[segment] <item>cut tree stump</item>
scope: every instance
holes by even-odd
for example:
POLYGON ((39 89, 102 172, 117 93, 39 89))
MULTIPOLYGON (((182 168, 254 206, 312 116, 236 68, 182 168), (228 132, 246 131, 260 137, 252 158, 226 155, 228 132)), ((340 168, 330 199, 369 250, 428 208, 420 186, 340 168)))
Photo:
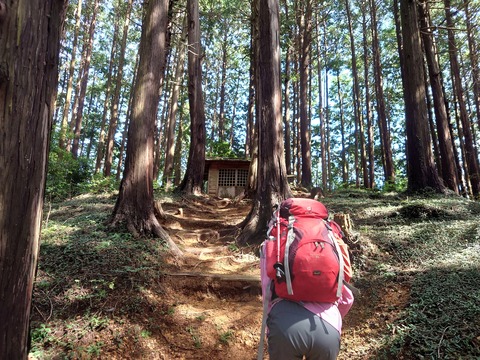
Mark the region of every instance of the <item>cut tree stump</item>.
POLYGON ((342 229, 345 235, 344 241, 352 248, 356 247, 358 240, 359 235, 354 233, 353 228, 353 223, 349 214, 339 213, 335 214, 333 219, 342 229))

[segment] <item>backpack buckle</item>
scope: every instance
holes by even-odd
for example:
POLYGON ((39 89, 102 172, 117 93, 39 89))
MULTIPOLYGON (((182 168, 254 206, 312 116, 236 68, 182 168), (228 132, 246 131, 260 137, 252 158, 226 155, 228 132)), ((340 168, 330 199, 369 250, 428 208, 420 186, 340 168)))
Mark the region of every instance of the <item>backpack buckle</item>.
POLYGON ((287 280, 286 279, 284 265, 281 263, 276 262, 273 267, 276 271, 276 278, 278 283, 281 283, 287 280))

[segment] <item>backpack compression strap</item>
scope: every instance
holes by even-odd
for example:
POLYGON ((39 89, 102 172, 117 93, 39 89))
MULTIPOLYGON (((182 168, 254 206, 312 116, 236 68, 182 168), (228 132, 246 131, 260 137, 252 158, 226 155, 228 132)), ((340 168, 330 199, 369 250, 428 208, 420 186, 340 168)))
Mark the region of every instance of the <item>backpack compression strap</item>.
POLYGON ((290 247, 293 242, 295 239, 295 233, 293 229, 293 225, 295 221, 295 217, 293 216, 289 216, 289 220, 288 229, 287 239, 285 247, 284 260, 284 265, 286 281, 287 291, 289 295, 293 295, 293 291, 290 271, 289 264, 289 253, 290 247))
POLYGON ((338 283, 337 292, 336 294, 337 298, 340 298, 342 294, 342 290, 344 283, 344 260, 339 245, 334 236, 331 228, 330 225, 325 222, 326 227, 328 230, 328 235, 332 243, 336 250, 339 261, 339 268, 338 283))

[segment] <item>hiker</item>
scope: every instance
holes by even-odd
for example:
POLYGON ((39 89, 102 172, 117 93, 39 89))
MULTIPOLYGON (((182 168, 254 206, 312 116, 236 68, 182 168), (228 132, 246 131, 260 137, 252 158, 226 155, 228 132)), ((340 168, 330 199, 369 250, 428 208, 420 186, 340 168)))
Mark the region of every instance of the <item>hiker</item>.
MULTIPOLYGON (((351 290, 344 286, 342 291, 342 295, 336 303, 300 302, 276 298, 268 302, 267 332, 268 342, 268 350, 271 360, 285 360, 302 359, 305 354, 307 360, 335 360, 340 352, 340 337, 342 326, 342 319, 350 309, 354 300, 351 290)), ((265 258, 261 258, 261 269, 262 295, 268 299, 271 293, 269 288, 270 280, 266 274, 265 258)))
POLYGON ((271 360, 287 360, 298 359, 315 360, 335 360, 339 353, 343 317, 349 312, 354 300, 353 292, 357 290, 349 284, 352 274, 347 245, 342 240, 343 233, 338 225, 333 221, 328 221, 328 212, 324 205, 312 199, 291 198, 282 202, 276 209, 269 224, 268 239, 261 248, 260 259, 263 307, 262 335, 257 359, 262 359, 264 335, 267 328, 268 350, 271 360), (284 259, 291 259, 287 263, 284 259))

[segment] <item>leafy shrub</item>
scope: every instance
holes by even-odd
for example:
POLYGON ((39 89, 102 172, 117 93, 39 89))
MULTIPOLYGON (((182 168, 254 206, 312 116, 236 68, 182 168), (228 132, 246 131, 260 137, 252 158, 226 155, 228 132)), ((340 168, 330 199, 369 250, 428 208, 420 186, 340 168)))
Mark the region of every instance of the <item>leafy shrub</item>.
POLYGON ((76 195, 81 192, 81 184, 87 181, 91 176, 91 169, 87 159, 82 157, 75 159, 71 153, 62 149, 56 147, 51 149, 49 157, 46 191, 46 195, 52 199, 65 199, 76 195))
POLYGON ((115 191, 119 189, 119 181, 116 180, 115 177, 105 177, 101 174, 96 174, 88 180, 78 185, 82 193, 89 193, 96 194, 107 193, 115 191))

